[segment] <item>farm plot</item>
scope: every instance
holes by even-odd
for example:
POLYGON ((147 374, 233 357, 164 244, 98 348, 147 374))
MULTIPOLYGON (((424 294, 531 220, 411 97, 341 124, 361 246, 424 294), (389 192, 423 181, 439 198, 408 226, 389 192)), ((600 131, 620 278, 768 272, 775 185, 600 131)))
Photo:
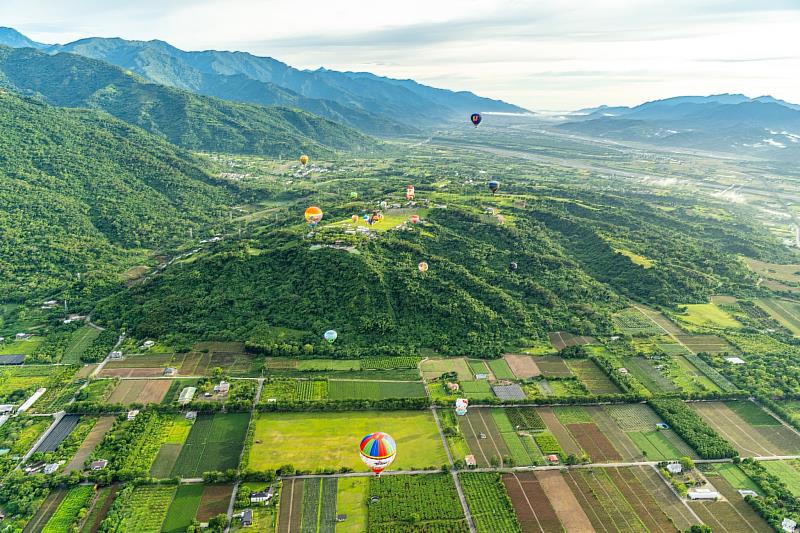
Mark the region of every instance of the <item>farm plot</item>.
MULTIPOLYGON (((502 474, 502 483, 511 501, 519 529, 524 533, 543 532, 541 533, 560 532, 564 530, 554 508, 534 473, 502 474)), ((465 480, 468 475, 476 476, 482 474, 464 474, 462 484, 466 488, 465 480)), ((491 529, 479 529, 479 531, 491 532, 491 529)), ((516 531, 517 529, 508 528, 504 531, 516 531)), ((480 521, 476 516, 476 528, 480 521)))
POLYGON ((711 380, 684 356, 671 356, 675 364, 674 370, 670 370, 670 375, 674 383, 685 392, 702 392, 706 391, 717 392, 721 390, 718 385, 711 380))
POLYGON ((101 331, 94 327, 86 325, 73 332, 70 337, 69 343, 65 350, 61 362, 71 364, 79 364, 80 358, 86 350, 99 335, 101 331))
POLYGON ((777 298, 764 298, 756 300, 756 304, 773 318, 795 335, 800 335, 800 304, 788 300, 777 298))
MULTIPOLYGON (((654 393, 668 393, 677 392, 679 389, 672 381, 662 374, 660 370, 656 368, 656 363, 654 361, 641 357, 629 357, 624 360, 625 366, 633 376, 645 386, 649 390, 654 393)), ((670 345, 674 347, 680 345, 670 345)))
POLYGON ((261 376, 261 363, 259 359, 249 354, 233 352, 227 353, 213 352, 206 367, 199 369, 203 375, 208 375, 216 367, 222 368, 229 374, 233 376, 261 376))
POLYGON ((461 382, 461 392, 469 399, 473 399, 477 400, 491 398, 495 398, 490 385, 487 381, 475 381, 473 382, 461 382))
POLYGON ((584 360, 568 360, 567 365, 573 373, 587 388, 590 393, 595 394, 611 394, 620 393, 620 390, 593 361, 586 359, 584 360))
POLYGON ((455 533, 468 531, 466 523, 452 477, 446 474, 425 474, 423 475, 407 475, 371 477, 369 483, 370 499, 378 498, 368 505, 368 522, 370 531, 391 530, 408 530, 408 517, 415 514, 415 529, 421 531, 434 531, 455 533))
POLYGON ((632 459, 664 460, 677 459, 683 456, 697 458, 696 454, 672 429, 658 429, 656 425, 662 421, 654 411, 644 404, 620 404, 604 406, 602 410, 613 418, 617 425, 624 433, 625 439, 617 439, 616 433, 610 425, 604 422, 599 407, 590 407, 594 418, 600 428, 613 443, 618 450, 627 455, 632 459), (634 449, 630 448, 632 442, 634 449))
POLYGON ((201 353, 193 352, 191 353, 187 353, 180 365, 179 372, 181 375, 192 376, 199 376, 204 375, 211 364, 211 353, 201 353))
POLYGON ((336 527, 336 510, 337 488, 338 483, 336 478, 311 478, 305 480, 303 484, 303 493, 300 530, 304 532, 332 533, 336 527))
POLYGON ((47 387, 51 382, 51 376, 53 372, 53 367, 45 365, 38 366, 24 366, 6 367, 0 370, 0 403, 11 403, 20 404, 37 389, 43 387, 47 387))
POLYGON ((616 450, 610 441, 605 437, 596 424, 592 423, 580 423, 576 424, 567 424, 567 427, 581 447, 587 452, 594 462, 614 462, 619 461, 623 458, 616 450))
POLYGON ((606 469, 595 469, 591 471, 577 469, 568 471, 565 475, 566 480, 595 529, 599 531, 622 531, 631 532, 636 531, 646 533, 648 530, 630 504, 616 486, 606 469))
POLYGON ((207 471, 224 471, 238 466, 241 451, 248 427, 250 413, 218 413, 213 415, 199 415, 191 429, 173 469, 172 475, 184 477, 198 477, 207 471))
POLYGON ((78 415, 71 414, 65 415, 39 445, 34 452, 48 453, 55 451, 58 447, 69 435, 77 425, 81 417, 78 415))
POLYGON ((649 532, 672 532, 676 530, 670 519, 659 506, 654 498, 639 481, 634 471, 628 468, 614 468, 608 470, 609 476, 626 501, 627 501, 649 532))
POLYGON ((110 368, 106 366, 98 373, 97 377, 102 378, 150 378, 163 376, 164 367, 136 367, 114 368, 110 368))
POLYGON ((633 336, 653 336, 663 334, 664 330, 637 308, 627 308, 613 315, 612 319, 619 329, 624 333, 633 336))
POLYGON ((446 373, 455 372, 459 381, 471 381, 473 377, 472 373, 464 358, 451 358, 447 359, 426 359, 420 363, 420 368, 422 372, 423 378, 427 381, 438 379, 441 375, 446 373))
POLYGON ((546 426, 538 412, 532 407, 520 407, 516 408, 508 408, 504 410, 513 428, 517 430, 528 430, 537 431, 544 430, 546 426))
POLYGON ((129 379, 131 380, 120 380, 108 399, 108 403, 127 405, 134 404, 161 403, 171 385, 171 380, 163 379, 158 379, 150 380, 144 379, 140 380, 129 379))
POLYGON ((161 527, 176 491, 176 485, 143 485, 135 487, 130 486, 120 491, 112 507, 108 517, 103 523, 108 528, 113 528, 116 521, 117 525, 115 531, 135 531, 139 533, 161 533, 161 527))
POLYGON ((476 531, 480 533, 517 533, 520 529, 500 474, 496 473, 460 473, 459 478, 465 497, 476 527, 476 531))
POLYGON ((515 354, 504 354, 503 359, 509 367, 514 376, 519 379, 527 379, 541 375, 541 372, 533 357, 529 355, 515 354))
POLYGON ((467 359, 467 363, 471 371, 477 380, 479 376, 484 376, 480 379, 489 379, 493 380, 494 376, 486 361, 478 359, 467 359))
POLYGON ((535 473, 535 478, 540 484, 542 489, 546 495, 565 531, 571 531, 588 532, 593 531, 592 525, 586 513, 568 484, 564 476, 559 471, 540 471, 535 473))
POLYGON ((417 368, 422 358, 411 356, 384 356, 382 357, 366 357, 361 359, 361 368, 378 370, 408 368, 417 368))
POLYGON ((670 320, 661 313, 657 311, 641 306, 636 306, 636 309, 640 310, 643 314, 651 320, 665 333, 671 335, 680 335, 685 333, 670 320))
POLYGON ((108 369, 139 368, 160 368, 163 372, 163 368, 170 366, 176 367, 180 366, 184 358, 184 354, 158 354, 154 355, 144 355, 126 356, 125 359, 117 361, 109 361, 104 367, 108 369))
MULTIPOLYGON (((536 409, 544 422, 547 428, 555 438, 565 454, 573 454, 578 455, 582 454, 582 450, 573 438, 568 430, 559 420, 554 412, 551 408, 544 407, 536 409)), ((546 450, 542 450, 543 453, 547 454, 546 450)))
POLYGON ((557 378, 572 377, 573 375, 563 358, 556 356, 541 356, 535 358, 535 362, 541 373, 545 377, 555 377, 557 378))
POLYGON ((305 480, 292 478, 283 482, 280 498, 280 502, 278 522, 278 533, 289 533, 292 531, 301 531, 301 526, 304 495, 304 488, 305 480))
POLYGON ((586 336, 579 336, 566 332, 549 332, 548 335, 549 340, 556 350, 561 350, 569 346, 593 344, 598 341, 592 337, 586 336))
POLYGON ((423 382, 364 381, 356 380, 328 380, 328 397, 333 400, 356 399, 364 399, 377 400, 395 398, 415 398, 426 397, 426 391, 423 382))
POLYGON ((100 525, 106 516, 115 499, 119 489, 117 484, 98 488, 97 493, 91 508, 87 514, 80 533, 98 533, 100 525))
MULTIPOLYGON (((510 460, 517 466, 530 465, 535 461, 529 454, 522 439, 530 439, 529 434, 518 433, 512 425, 503 408, 491 408, 491 415, 500 433, 508 448, 510 460)), ((538 453, 534 456, 538 458, 538 453)))
POLYGON ((504 401, 525 400, 526 398, 526 394, 520 386, 516 384, 512 384, 510 385, 494 385, 491 387, 494 394, 499 399, 504 401))
POLYGON ((731 315, 713 303, 706 304, 689 304, 685 305, 686 313, 676 315, 680 321, 691 326, 712 329, 738 329, 743 326, 731 315))
POLYGON ((62 533, 70 530, 73 525, 78 521, 81 509, 88 507, 95 493, 94 487, 85 485, 75 487, 70 489, 42 530, 42 533, 62 533))
POLYGON ((200 484, 190 484, 188 485, 179 485, 177 489, 174 497, 170 505, 165 519, 163 523, 161 531, 165 533, 184 533, 191 524, 194 519, 199 507, 204 487, 200 484))
POLYGON ((771 474, 780 479, 787 487, 792 494, 796 497, 800 497, 800 463, 796 460, 787 460, 785 461, 764 461, 760 463, 771 474))
POLYGON ((793 431, 778 423, 770 423, 762 422, 757 426, 747 420, 758 421, 752 413, 746 415, 748 420, 743 418, 727 404, 722 402, 697 402, 688 404, 699 413, 708 424, 712 427, 724 438, 729 441, 742 456, 754 456, 793 455, 800 453, 800 438, 793 431))
POLYGON ((726 352, 733 354, 739 352, 724 340, 715 335, 676 335, 677 340, 685 346, 692 352, 696 354, 701 352, 705 352, 711 354, 716 354, 726 352))
POLYGON ((275 469, 286 464, 292 464, 299 470, 348 467, 358 471, 364 471, 366 467, 353 451, 353 443, 375 430, 375 421, 380 420, 381 430, 391 435, 402 446, 391 468, 399 470, 432 466, 437 467, 448 461, 436 426, 430 411, 360 411, 355 412, 323 412, 259 413, 255 420, 254 440, 249 453, 249 467, 257 471, 275 469), (297 442, 303 442, 305 446, 296 446, 297 442))
POLYGON ((367 505, 367 501, 369 497, 369 479, 363 477, 359 478, 340 478, 338 482, 338 490, 336 504, 336 513, 346 515, 346 519, 342 522, 336 523, 336 531, 339 533, 360 533, 367 530, 368 526, 367 505))
POLYGON ((725 499, 720 501, 710 502, 689 502, 691 509, 695 511, 705 524, 711 527, 714 532, 737 532, 744 531, 768 533, 773 530, 743 499, 729 483, 722 477, 714 477, 714 487, 725 499))
POLYGON ((97 446, 103 439, 105 435, 112 426, 115 420, 115 416, 102 416, 97 421, 76 452, 65 468, 64 473, 68 473, 78 470, 82 470, 85 462, 89 457, 97 446))
POLYGON ((40 532, 48 522, 67 494, 67 489, 55 489, 48 494, 22 532, 27 533, 40 532))
POLYGON ((207 522, 215 516, 222 513, 226 513, 231 497, 233 489, 233 485, 223 484, 215 485, 204 485, 199 507, 195 518, 201 522, 207 522))
POLYGON ((468 410, 467 414, 459 418, 459 425, 471 452, 474 456, 479 467, 485 467, 498 465, 502 466, 503 459, 510 456, 510 452, 506 443, 503 438, 489 409, 474 408, 468 410))
MULTIPOLYGON (((739 466, 729 463, 713 464, 713 470, 704 472, 706 476, 714 484, 713 477, 718 475, 725 479, 728 484, 735 489, 752 490, 760 495, 764 494, 758 485, 743 472, 739 466)), ((782 461, 766 461, 762 463, 765 467, 769 464, 776 463, 780 464, 782 461)))
POLYGON ((492 359, 487 361, 487 363, 492 374, 494 374, 495 378, 499 380, 513 380, 517 378, 507 363, 504 359, 492 359))

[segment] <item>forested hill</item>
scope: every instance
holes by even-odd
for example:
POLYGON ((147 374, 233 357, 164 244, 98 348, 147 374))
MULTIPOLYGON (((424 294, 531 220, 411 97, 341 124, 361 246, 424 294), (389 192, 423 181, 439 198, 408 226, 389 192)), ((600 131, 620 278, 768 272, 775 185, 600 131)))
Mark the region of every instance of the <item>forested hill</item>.
POLYGON ((409 211, 399 216, 386 212, 392 226, 370 238, 345 233, 351 212, 372 208, 362 200, 334 208, 313 238, 303 238, 306 230, 290 221, 284 229, 272 230, 230 243, 179 268, 171 268, 148 282, 101 302, 95 310, 97 318, 142 338, 157 338, 187 346, 200 339, 245 340, 274 354, 296 353, 306 343, 327 351, 319 341, 322 332, 333 327, 340 333, 335 348, 338 354, 401 353, 429 346, 447 354, 491 355, 534 338, 543 339, 547 331, 564 330, 592 335, 611 332, 609 313, 625 304, 625 297, 658 305, 703 301, 718 291, 738 292, 756 283, 752 275, 734 254, 758 256, 764 252, 755 241, 753 228, 705 218, 686 205, 657 197, 624 198, 549 186, 524 199, 524 205, 512 206, 509 199, 497 200, 475 196, 431 197, 447 204, 447 208, 423 211, 423 224, 415 226, 405 222, 409 211), (505 221, 485 212, 486 204, 500 205, 505 221), (422 273, 416 268, 421 260, 428 261, 429 271, 422 273), (508 270, 511 260, 519 265, 515 273, 508 270))
POLYGON ((0 85, 23 94, 40 97, 52 105, 100 109, 187 149, 292 157, 303 152, 316 157, 330 155, 333 150, 364 152, 376 147, 374 140, 352 129, 299 110, 280 107, 268 107, 230 102, 148 82, 136 75, 104 62, 72 54, 49 55, 29 48, 19 49, 0 47, 0 85))
POLYGON ((104 114, 93 111, 56 108, 0 90, 0 231, 0 292, 5 300, 48 293, 81 276, 86 287, 111 278, 117 281, 121 266, 142 260, 143 248, 155 248, 174 243, 178 237, 211 222, 224 213, 224 206, 232 202, 233 195, 208 174, 199 160, 159 138, 104 114))

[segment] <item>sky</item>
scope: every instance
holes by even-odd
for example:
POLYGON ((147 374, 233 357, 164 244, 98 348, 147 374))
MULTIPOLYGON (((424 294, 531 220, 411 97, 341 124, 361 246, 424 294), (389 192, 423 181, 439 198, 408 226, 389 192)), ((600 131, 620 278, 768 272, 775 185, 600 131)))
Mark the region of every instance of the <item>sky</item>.
POLYGON ((397 78, 410 78, 426 84, 454 90, 469 90, 484 96, 502 99, 532 110, 566 110, 601 105, 633 105, 649 100, 685 94, 742 93, 752 97, 767 94, 800 104, 800 0, 263 0, 0 0, 0 25, 13 27, 35 40, 47 43, 64 43, 89 36, 118 37, 143 40, 160 39, 186 50, 225 49, 271 56, 298 68, 366 71, 397 78))

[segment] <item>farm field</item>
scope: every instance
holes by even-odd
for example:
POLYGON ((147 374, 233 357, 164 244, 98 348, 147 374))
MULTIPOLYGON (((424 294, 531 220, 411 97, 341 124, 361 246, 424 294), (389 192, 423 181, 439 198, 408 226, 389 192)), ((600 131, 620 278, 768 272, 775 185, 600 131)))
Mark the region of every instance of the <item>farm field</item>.
POLYGON ((367 502, 369 495, 369 478, 361 477, 357 478, 340 478, 338 482, 336 508, 337 514, 345 514, 347 517, 344 522, 336 523, 336 531, 340 533, 360 533, 367 530, 368 524, 368 515, 367 502))
POLYGON ((206 522, 210 519, 219 514, 226 513, 230 500, 233 489, 233 485, 225 484, 216 484, 212 485, 204 485, 199 507, 196 515, 196 519, 201 522, 206 522))
POLYGON ((64 471, 66 473, 83 469, 84 463, 89 457, 94 450, 114 423, 115 416, 101 416, 94 425, 72 458, 67 464, 64 471))
MULTIPOLYGON (((558 519, 567 531, 591 531, 592 527, 588 517, 566 481, 565 477, 560 472, 552 471, 536 472, 534 479, 538 482, 547 499, 553 508, 558 519)), ((533 481, 529 475, 527 479, 523 477, 523 481, 533 481)), ((532 488, 536 487, 532 484, 528 484, 532 488)), ((538 511, 535 506, 534 510, 538 511)))
POLYGON ((475 458, 478 467, 503 466, 503 458, 510 456, 510 451, 495 421, 490 409, 480 408, 473 408, 468 410, 467 415, 458 417, 458 422, 471 453, 475 458))
POLYGON ((35 451, 46 453, 55 451, 64 439, 68 437, 70 433, 74 430, 81 418, 81 415, 64 415, 58 423, 42 442, 40 442, 35 451))
POLYGON ((714 487, 726 500, 711 502, 689 502, 690 506, 704 522, 711 527, 714 532, 735 532, 746 531, 767 533, 773 530, 743 499, 729 483, 722 476, 712 477, 714 487))
POLYGON ((203 484, 190 484, 178 486, 163 523, 161 531, 165 533, 183 533, 191 523, 197 513, 204 488, 203 484))
POLYGON ((796 264, 779 264, 763 262, 758 260, 747 257, 742 258, 750 269, 762 275, 763 277, 789 283, 795 284, 800 283, 800 265, 796 264))
POLYGON ((476 531, 480 533, 517 533, 521 528, 518 523, 502 480, 501 473, 459 473, 459 480, 476 527, 476 531))
POLYGON ((198 477, 207 471, 224 471, 238 466, 240 454, 247 431, 250 413, 219 413, 212 415, 198 415, 183 445, 171 474, 183 477, 198 477))
MULTIPOLYGON (((744 473, 738 465, 727 463, 713 464, 713 470, 705 472, 706 477, 710 477, 713 484, 713 477, 718 475, 725 479, 728 484, 735 489, 751 490, 759 494, 764 494, 759 486, 744 473)), ((765 466, 774 461, 766 461, 762 463, 765 466)))
MULTIPOLYGON (((550 501, 535 474, 531 472, 524 473, 512 473, 502 474, 502 484, 511 502, 515 520, 522 532, 558 532, 563 531, 563 527, 550 501)), ((508 524, 506 531, 517 531, 510 526, 516 525, 507 520, 508 524)), ((489 533, 492 529, 480 529, 489 533)), ((578 512, 572 514, 580 518, 578 512)), ((468 474, 464 474, 464 481, 468 474)), ((476 517, 476 526, 479 521, 476 517)), ((466 484, 462 480, 462 485, 466 484)))
POLYGON ((631 459, 666 460, 675 459, 685 456, 697 458, 695 453, 672 429, 657 429, 656 424, 662 421, 654 411, 644 404, 622 404, 599 407, 589 407, 595 420, 603 431, 614 444, 616 448, 631 459), (602 418, 601 410, 608 415, 616 422, 616 426, 624 433, 626 439, 618 439, 615 432, 609 423, 601 423, 602 418), (631 451, 630 443, 635 447, 631 451))
POLYGON ((540 357, 536 357, 534 360, 542 375, 546 377, 569 377, 573 375, 566 363, 561 357, 555 356, 544 356, 540 357))
POLYGON ((697 328, 718 329, 738 329, 743 326, 731 315, 713 303, 705 304, 685 304, 686 312, 683 314, 674 315, 683 323, 697 328))
POLYGON ((24 366, 4 367, 0 372, 0 403, 15 403, 20 404, 37 389, 43 387, 48 387, 52 380, 53 376, 53 367, 42 365, 38 366, 24 366))
POLYGON ((625 366, 634 377, 638 380, 649 390, 654 393, 671 392, 677 392, 679 389, 672 381, 655 368, 656 362, 640 357, 629 357, 624 360, 625 366))
POLYGON ((461 392, 469 399, 473 399, 477 400, 495 397, 490 385, 486 380, 480 380, 482 381, 466 382, 461 382, 461 392))
POLYGON ((715 335, 676 335, 676 339, 694 353, 706 352, 712 354, 727 352, 733 354, 738 353, 736 349, 719 337, 715 335))
POLYGON ((68 489, 57 489, 51 491, 45 498, 23 530, 25 533, 40 532, 48 522, 68 493, 68 489))
POLYGON ((787 300, 779 298, 761 298, 756 300, 756 304, 773 318, 795 335, 800 335, 800 304, 787 300))
POLYGON ((588 359, 580 360, 568 360, 567 365, 572 372, 587 388, 591 394, 611 394, 620 393, 621 391, 594 362, 588 359))
POLYGON ((116 403, 124 405, 155 403, 160 403, 169 389, 171 384, 171 380, 162 379, 142 380, 137 379, 135 380, 120 380, 115 388, 106 401, 109 403, 116 403))
POLYGON ((431 380, 439 378, 442 374, 450 372, 456 372, 459 381, 471 381, 473 377, 472 373, 464 358, 450 358, 448 359, 426 359, 420 363, 420 367, 424 380, 431 380))
POLYGON ((280 497, 278 524, 278 533, 289 533, 292 531, 301 531, 301 525, 303 513, 304 493, 305 480, 292 478, 283 482, 280 497))
POLYGON ((651 336, 663 334, 665 331, 637 308, 627 308, 613 315, 614 322, 623 333, 633 336, 651 336))
POLYGON ((328 397, 333 400, 354 399, 368 399, 377 400, 393 398, 418 398, 427 396, 423 382, 358 381, 328 380, 328 397))
MULTIPOLYGON (((120 491, 112 507, 116 512, 115 516, 119 521, 118 531, 134 531, 144 533, 159 533, 177 488, 175 485, 143 485, 136 487, 128 487, 120 491)), ((111 520, 110 516, 105 521, 111 520)))
POLYGON ((495 378, 490 368, 485 360, 477 359, 467 359, 467 363, 471 371, 475 377, 475 379, 478 379, 477 376, 482 375, 486 377, 482 379, 488 379, 492 380, 495 378))
POLYGON ((566 347, 570 346, 592 344, 598 342, 592 337, 575 335, 567 332, 549 332, 548 337, 554 348, 559 351, 566 347))
POLYGON ((424 474, 414 475, 371 477, 369 481, 369 496, 378 499, 368 505, 368 521, 369 531, 392 530, 409 530, 403 528, 412 513, 419 518, 413 523, 416 529, 422 531, 438 531, 454 533, 466 532, 468 530, 452 477, 447 474, 424 474))
POLYGON ((800 462, 797 460, 787 460, 783 461, 764 461, 760 463, 771 474, 779 478, 787 487, 795 497, 800 497, 800 462))
POLYGON ((81 533, 98 533, 100 525, 106 516, 116 497, 119 487, 118 485, 109 485, 98 489, 93 505, 85 518, 81 533))
POLYGON ((503 358, 516 378, 521 379, 527 379, 541 375, 541 372, 532 356, 520 354, 505 354, 503 358))
MULTIPOLYGON (((555 438, 558 444, 562 449, 565 454, 572 454, 579 455, 583 452, 568 430, 562 423, 556 415, 553 408, 545 407, 541 407, 536 409, 544 422, 548 430, 555 438)), ((542 450, 547 455, 548 451, 542 450)))
POLYGON ((735 402, 728 403, 720 402, 698 402, 688 404, 699 413, 707 423, 717 431, 720 435, 731 443, 742 456, 797 455, 800 451, 800 438, 796 434, 773 419, 757 418, 749 407, 737 406, 735 402), (733 409, 737 409, 746 413, 747 421, 733 409), (748 420, 761 423, 754 424, 748 420))
POLYGON ((71 364, 78 364, 82 355, 91 344, 100 334, 100 330, 86 324, 71 334, 70 341, 64 352, 61 362, 71 364))
MULTIPOLYGON (((564 476, 569 486, 589 519, 596 530, 624 531, 629 532, 636 531, 645 532, 649 530, 631 503, 639 503, 635 498, 633 502, 627 500, 628 495, 622 492, 616 482, 619 478, 619 472, 615 469, 598 469, 591 472, 580 470, 568 471, 564 476)), ((655 531, 663 531, 666 524, 666 531, 675 531, 669 525, 667 518, 654 502, 649 511, 656 516, 647 516, 655 525, 655 531)), ((639 488, 639 498, 646 492, 639 488)), ((623 484, 626 489, 629 487, 623 484)))
POLYGON ((41 344, 43 340, 41 337, 32 337, 26 340, 16 340, 9 343, 0 344, 0 355, 18 354, 29 355, 33 353, 41 344))
POLYGON ((507 362, 503 359, 489 359, 487 364, 492 374, 494 374, 495 378, 499 380, 513 380, 517 378, 512 371, 507 362))
POLYGON ((358 442, 365 435, 375 430, 375 421, 380 420, 381 429, 395 438, 396 442, 403 443, 391 468, 401 470, 413 467, 440 466, 447 461, 438 431, 429 411, 362 411, 364 412, 260 413, 255 418, 254 442, 250 450, 249 467, 254 470, 274 469, 286 464, 291 464, 298 470, 347 467, 363 472, 366 468, 356 452, 358 442), (306 443, 301 447, 295 446, 299 442, 306 443))
POLYGON ((647 317, 666 334, 676 336, 685 333, 678 326, 661 313, 643 306, 638 305, 634 307, 639 310, 643 315, 647 317))

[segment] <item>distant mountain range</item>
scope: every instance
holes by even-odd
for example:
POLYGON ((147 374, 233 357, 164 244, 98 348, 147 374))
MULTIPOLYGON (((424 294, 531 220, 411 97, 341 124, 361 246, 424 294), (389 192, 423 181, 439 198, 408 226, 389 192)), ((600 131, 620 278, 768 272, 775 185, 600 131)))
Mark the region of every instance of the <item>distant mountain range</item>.
POLYGON ((375 146, 375 140, 353 129, 303 111, 282 107, 270 107, 231 102, 149 82, 137 75, 107 63, 73 54, 61 53, 52 55, 29 48, 14 49, 0 45, 0 86, 24 95, 37 97, 52 105, 63 107, 78 107, 101 110, 162 137, 181 147, 198 150, 293 157, 302 152, 319 157, 330 154, 334 150, 363 151, 375 146))
POLYGON ((670 146, 762 155, 772 158, 789 159, 800 157, 800 106, 767 96, 749 98, 741 94, 720 94, 708 96, 683 96, 647 102, 634 107, 615 107, 603 106, 578 111, 568 116, 566 122, 559 125, 560 129, 580 134, 670 146))
POLYGON ((0 28, 0 44, 17 48, 31 47, 50 54, 69 52, 108 62, 133 72, 153 82, 205 95, 254 104, 292 106, 349 125, 371 134, 402 134, 445 121, 462 120, 472 112, 526 112, 522 108, 500 101, 480 97, 470 92, 455 92, 426 86, 411 80, 398 80, 361 72, 342 72, 320 69, 313 71, 299 70, 270 57, 261 57, 242 52, 212 51, 186 52, 161 41, 132 41, 116 38, 87 38, 63 45, 51 45, 34 42, 12 28, 0 28))

